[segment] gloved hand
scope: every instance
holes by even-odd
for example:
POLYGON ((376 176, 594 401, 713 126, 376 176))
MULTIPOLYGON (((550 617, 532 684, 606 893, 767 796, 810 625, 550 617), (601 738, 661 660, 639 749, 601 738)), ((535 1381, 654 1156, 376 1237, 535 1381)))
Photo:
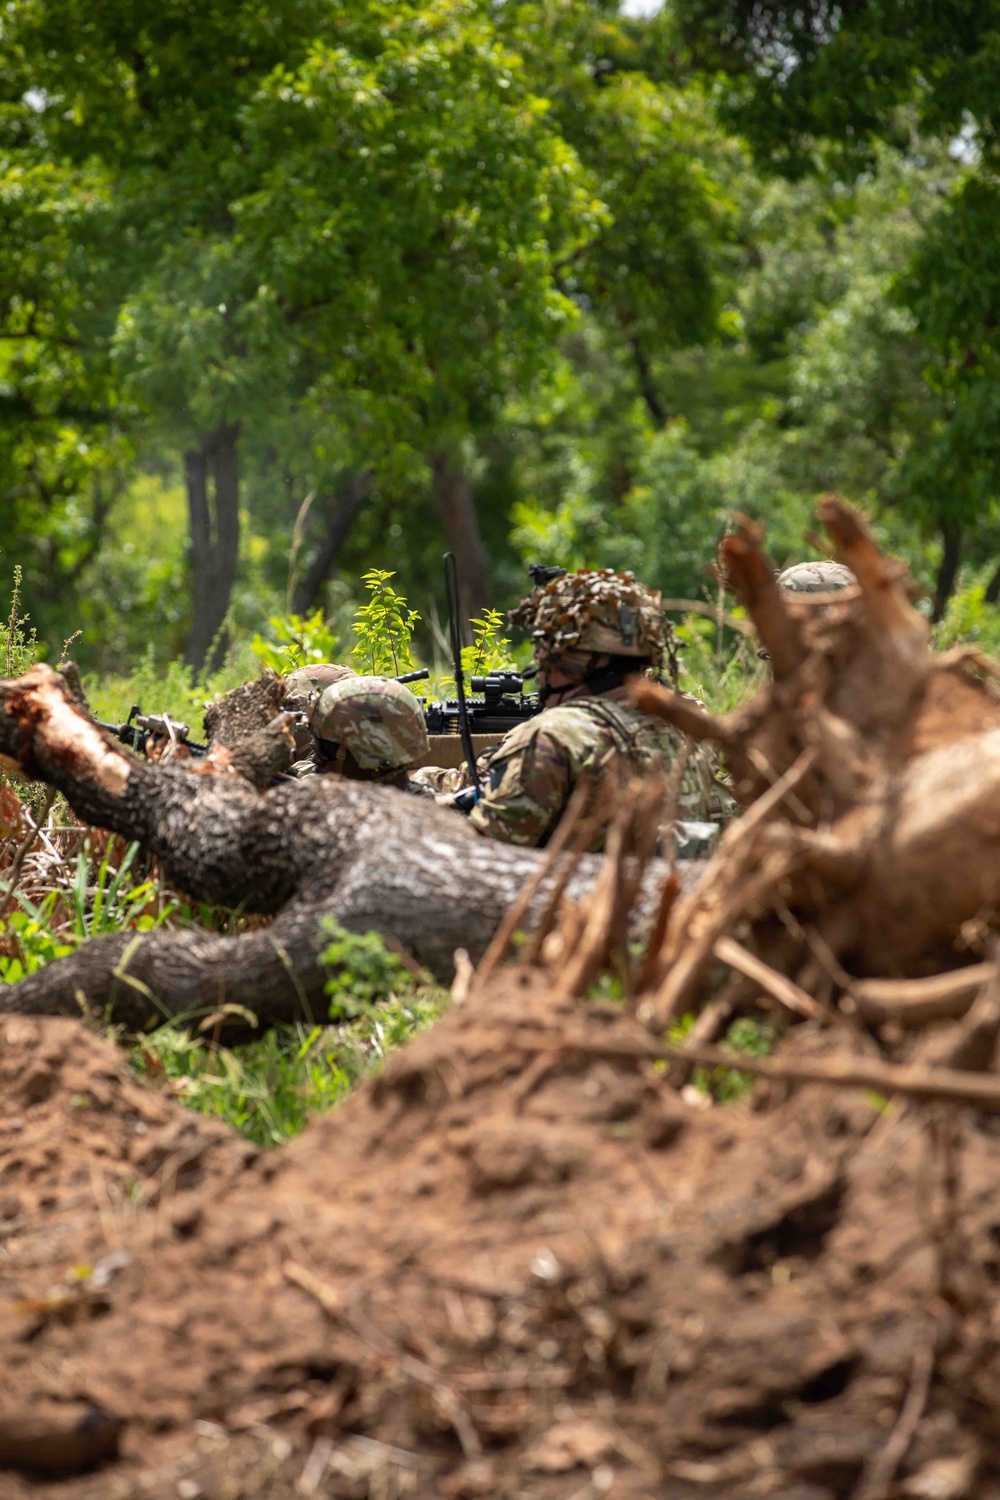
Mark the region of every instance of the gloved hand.
POLYGON ((475 787, 468 787, 454 794, 451 805, 457 810, 468 815, 479 800, 480 793, 475 787))

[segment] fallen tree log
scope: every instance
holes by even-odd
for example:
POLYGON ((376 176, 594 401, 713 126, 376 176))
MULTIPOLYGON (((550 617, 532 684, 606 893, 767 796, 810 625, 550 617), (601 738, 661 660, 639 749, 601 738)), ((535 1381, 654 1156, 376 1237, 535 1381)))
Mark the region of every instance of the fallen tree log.
MULTIPOLYGON (((0 752, 27 773, 61 790, 80 819, 139 843, 159 859, 168 881, 194 898, 246 913, 277 917, 271 926, 230 938, 181 929, 101 937, 0 992, 0 1013, 65 1014, 99 1011, 136 1030, 170 1016, 199 1017, 223 1012, 223 1033, 229 1037, 253 1024, 225 1006, 241 1007, 261 1024, 325 1016, 322 918, 331 916, 350 931, 376 930, 397 941, 439 980, 450 982, 456 948, 478 960, 523 884, 545 858, 543 853, 484 841, 458 815, 398 790, 328 776, 286 781, 261 793, 236 774, 199 774, 190 763, 154 765, 111 744, 68 700, 58 674, 41 664, 20 679, 0 683, 0 752)), ((601 863, 598 857, 583 856, 567 892, 572 899, 585 893, 601 863)), ((658 889, 666 870, 650 868, 646 889, 658 889)))

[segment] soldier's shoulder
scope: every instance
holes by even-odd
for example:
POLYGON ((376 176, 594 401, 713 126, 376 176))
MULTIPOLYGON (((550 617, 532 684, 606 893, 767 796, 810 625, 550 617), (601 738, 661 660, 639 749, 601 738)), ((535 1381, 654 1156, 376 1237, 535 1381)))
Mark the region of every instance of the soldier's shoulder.
POLYGON ((542 736, 557 744, 576 744, 598 738, 599 728, 596 718, 581 705, 567 704, 546 709, 512 729, 503 740, 497 752, 498 756, 506 757, 526 749, 542 736))

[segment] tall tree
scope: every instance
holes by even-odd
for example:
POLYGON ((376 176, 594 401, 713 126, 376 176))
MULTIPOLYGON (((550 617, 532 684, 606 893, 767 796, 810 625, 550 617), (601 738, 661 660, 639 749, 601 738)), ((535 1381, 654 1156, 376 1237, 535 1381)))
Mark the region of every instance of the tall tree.
POLYGON ((240 544, 240 448, 248 434, 301 404, 342 431, 377 408, 382 450, 363 455, 371 463, 401 445, 422 450, 481 385, 527 378, 572 310, 552 282, 551 261, 590 232, 599 210, 578 180, 577 162, 551 125, 516 55, 494 35, 490 6, 466 0, 319 5, 306 0, 190 6, 177 0, 153 7, 112 0, 96 9, 72 0, 30 0, 3 20, 7 108, 36 111, 52 159, 100 166, 110 187, 110 212, 121 253, 102 292, 113 316, 105 350, 126 391, 158 433, 184 451, 191 523, 194 617, 188 658, 197 664, 224 621, 240 544))
POLYGON ((940 613, 955 582, 962 551, 1000 503, 1000 441, 996 420, 1000 407, 1000 290, 992 260, 1000 216, 995 179, 1000 160, 1000 57, 996 44, 1000 15, 997 0, 951 5, 928 0, 854 0, 846 5, 759 0, 676 0, 659 23, 665 37, 685 41, 694 67, 728 74, 728 85, 718 91, 724 119, 748 136, 761 163, 795 177, 815 170, 833 172, 842 183, 872 168, 881 141, 921 156, 925 140, 947 142, 965 169, 953 182, 946 213, 936 217, 925 243, 915 246, 911 270, 898 278, 898 301, 911 312, 926 346, 925 382, 945 409, 941 419, 915 435, 906 470, 913 511, 934 521, 941 544, 936 610, 940 613))

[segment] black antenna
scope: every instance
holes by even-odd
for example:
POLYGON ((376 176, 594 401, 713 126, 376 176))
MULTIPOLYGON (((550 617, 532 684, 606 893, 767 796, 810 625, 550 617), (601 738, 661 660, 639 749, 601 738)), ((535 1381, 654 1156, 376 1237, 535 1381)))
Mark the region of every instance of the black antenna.
POLYGON ((459 728, 472 786, 478 792, 482 789, 478 775, 465 695, 464 676, 461 657, 460 611, 456 557, 451 551, 443 555, 445 578, 446 598, 458 704, 459 728))

